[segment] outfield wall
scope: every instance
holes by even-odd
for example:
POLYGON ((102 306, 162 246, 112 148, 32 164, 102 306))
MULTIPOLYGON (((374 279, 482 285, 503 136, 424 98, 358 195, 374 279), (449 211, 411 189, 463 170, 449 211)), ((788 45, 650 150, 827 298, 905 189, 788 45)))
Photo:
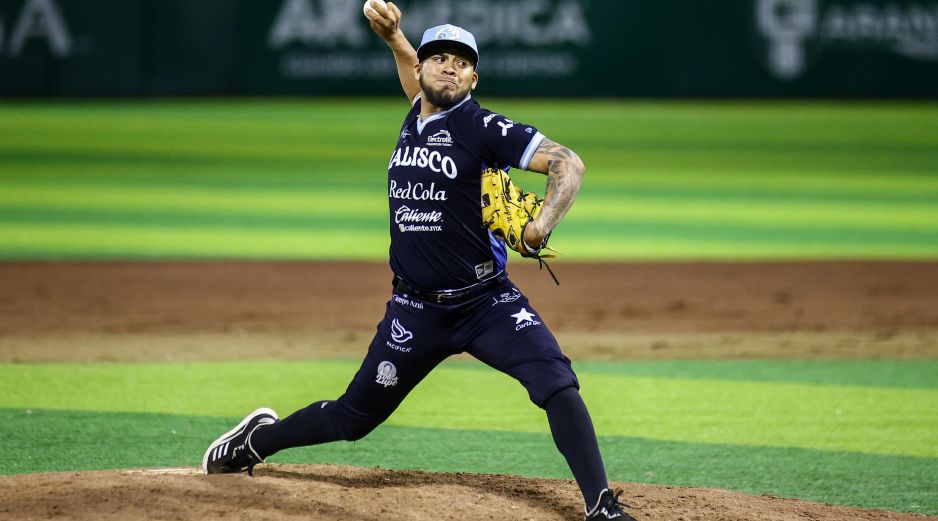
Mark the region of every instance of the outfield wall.
MULTIPOLYGON (((938 0, 722 0, 718 3, 682 0, 401 0, 405 32, 415 41, 425 27, 449 21, 474 31, 482 48, 480 71, 487 94, 556 96, 938 97, 938 0)), ((394 63, 384 45, 363 20, 360 0, 0 0, 0 96, 190 95, 389 95, 398 93, 394 63)))

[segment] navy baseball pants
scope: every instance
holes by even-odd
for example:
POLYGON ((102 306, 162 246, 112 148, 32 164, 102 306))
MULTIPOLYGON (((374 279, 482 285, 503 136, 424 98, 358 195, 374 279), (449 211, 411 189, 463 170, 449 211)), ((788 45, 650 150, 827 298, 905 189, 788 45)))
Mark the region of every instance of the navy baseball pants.
POLYGON ((452 355, 467 352, 484 363, 517 379, 526 389, 532 402, 541 407, 555 394, 568 387, 580 387, 569 360, 562 354, 556 340, 523 294, 507 278, 504 283, 465 302, 453 305, 439 305, 420 300, 395 290, 363 363, 342 397, 337 400, 334 426, 343 439, 359 439, 388 418, 413 388, 442 361, 452 355))
POLYGON ((579 389, 579 383, 568 358, 562 354, 556 340, 521 291, 506 278, 503 283, 464 302, 448 305, 430 303, 395 290, 365 358, 345 392, 338 400, 317 402, 268 428, 260 429, 252 442, 259 454, 265 456, 286 448, 343 440, 359 440, 388 418, 414 387, 447 357, 466 351, 484 363, 517 379, 526 389, 532 402, 543 408, 550 398, 568 388, 579 389))
POLYGON ((271 425, 256 430, 251 439, 252 447, 263 458, 286 448, 313 445, 340 440, 358 440, 365 436, 389 417, 411 390, 441 362, 453 354, 467 352, 486 364, 515 378, 525 387, 532 402, 545 409, 555 443, 567 461, 588 505, 608 486, 602 461, 589 413, 578 392, 579 383, 568 358, 562 354, 556 340, 523 294, 506 278, 503 283, 467 301, 452 305, 433 304, 395 290, 365 358, 345 392, 338 400, 316 402, 271 425))

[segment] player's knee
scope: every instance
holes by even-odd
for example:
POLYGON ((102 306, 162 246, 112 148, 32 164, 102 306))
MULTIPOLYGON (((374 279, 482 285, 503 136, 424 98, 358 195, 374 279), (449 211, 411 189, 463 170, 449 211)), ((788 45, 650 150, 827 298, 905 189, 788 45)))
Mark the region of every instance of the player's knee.
POLYGON ((553 381, 550 385, 532 386, 528 387, 529 398, 538 408, 546 409, 548 402, 557 396, 564 395, 571 393, 578 393, 579 383, 576 377, 571 372, 571 376, 553 381))
POLYGON ((541 407, 546 410, 550 408, 552 404, 564 403, 580 399, 578 387, 574 386, 569 386, 559 390, 545 400, 543 405, 541 407))

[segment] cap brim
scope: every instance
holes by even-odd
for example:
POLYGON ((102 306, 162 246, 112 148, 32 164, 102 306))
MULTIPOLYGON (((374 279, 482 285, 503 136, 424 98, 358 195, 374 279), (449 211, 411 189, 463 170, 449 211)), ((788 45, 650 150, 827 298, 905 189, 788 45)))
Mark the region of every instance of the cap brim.
POLYGON ((463 54, 471 60, 474 65, 478 64, 479 58, 478 54, 468 45, 461 42, 450 40, 434 40, 424 44, 418 48, 417 53, 418 61, 422 61, 439 50, 449 48, 463 54))

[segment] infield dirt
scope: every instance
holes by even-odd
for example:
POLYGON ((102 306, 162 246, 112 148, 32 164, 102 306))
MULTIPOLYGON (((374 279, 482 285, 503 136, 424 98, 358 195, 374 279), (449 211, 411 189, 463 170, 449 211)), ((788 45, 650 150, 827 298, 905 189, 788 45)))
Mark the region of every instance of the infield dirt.
MULTIPOLYGON (((761 358, 854 358, 913 359, 938 357, 938 263, 914 262, 556 264, 560 287, 530 262, 513 262, 512 274, 573 360, 761 358)), ((363 355, 389 295, 390 273, 386 265, 364 263, 158 262, 150 263, 0 263, 0 362, 169 361, 268 359, 357 358, 363 355)), ((580 519, 580 502, 574 482, 516 477, 319 466, 266 465, 257 468, 256 476, 200 476, 192 469, 37 474, 0 477, 0 518, 21 519, 343 519, 421 520, 436 519, 580 519)), ((922 516, 845 508, 771 497, 752 497, 726 491, 618 483, 638 520, 787 520, 926 519, 922 516)))

